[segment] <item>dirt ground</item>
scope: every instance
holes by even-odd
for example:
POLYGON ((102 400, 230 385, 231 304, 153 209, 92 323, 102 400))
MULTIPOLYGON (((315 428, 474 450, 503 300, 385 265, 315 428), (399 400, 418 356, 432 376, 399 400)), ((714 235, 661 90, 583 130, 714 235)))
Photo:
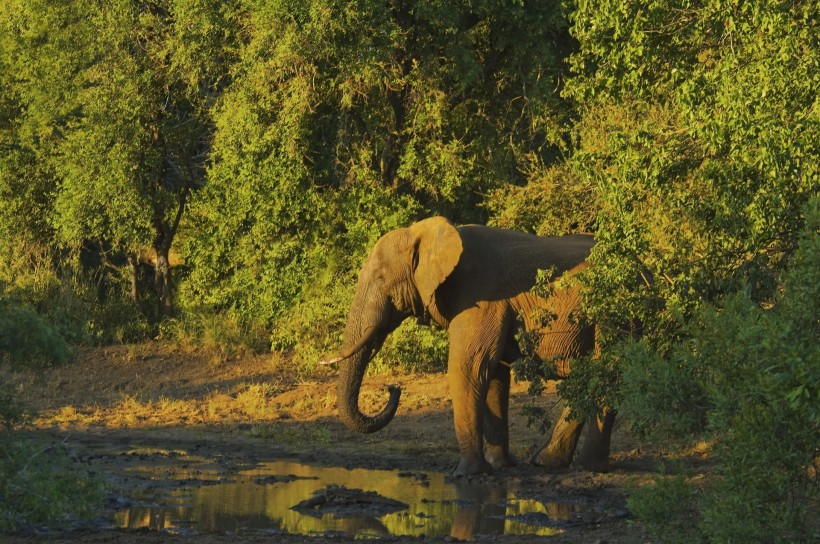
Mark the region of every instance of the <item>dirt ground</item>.
MULTIPOLYGON (((386 384, 398 383, 403 389, 402 401, 394 421, 379 433, 360 435, 347 430, 335 416, 335 369, 329 368, 302 379, 285 359, 270 354, 224 358, 158 343, 136 345, 84 349, 76 362, 60 368, 22 372, 0 371, 0 379, 13 383, 24 401, 39 412, 32 433, 60 438, 75 455, 110 480, 111 496, 120 496, 129 482, 117 477, 124 459, 99 453, 106 447, 151 448, 167 451, 196 451, 200 457, 218 459, 226 468, 284 458, 328 466, 405 471, 450 472, 459 459, 452 426, 452 411, 444 373, 367 376, 362 393, 362 410, 376 412, 386 400, 386 384)), ((547 538, 550 543, 635 543, 651 541, 625 507, 628 489, 648 482, 662 460, 660 454, 639 449, 622 422, 615 426, 610 473, 594 474, 575 468, 550 472, 525 462, 545 437, 527 426, 522 407, 534 401, 526 393, 527 383, 514 382, 511 403, 511 449, 520 461, 519 465, 482 478, 488 481, 514 481, 518 496, 570 499, 581 497, 597 505, 563 533, 547 538)), ((122 530, 93 525, 78 527, 47 539, 56 543, 172 543, 271 542, 271 536, 262 534, 209 534, 185 535, 145 530, 122 530)), ((354 539, 336 534, 311 536, 278 534, 274 542, 348 542, 354 539)), ((528 535, 472 536, 473 540, 490 540, 513 544, 545 539, 528 535)), ((33 533, 0 535, 0 541, 15 544, 41 542, 44 536, 33 533)), ((448 537, 389 537, 389 541, 453 542, 465 535, 454 534, 448 537)), ((559 407, 553 386, 535 402, 557 414, 559 407)))

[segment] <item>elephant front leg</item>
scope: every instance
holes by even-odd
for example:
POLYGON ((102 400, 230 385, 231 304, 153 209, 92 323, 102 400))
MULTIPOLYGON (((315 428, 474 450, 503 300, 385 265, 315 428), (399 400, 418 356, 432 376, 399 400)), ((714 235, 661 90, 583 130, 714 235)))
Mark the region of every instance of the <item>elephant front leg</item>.
POLYGON ((448 329, 450 344, 448 363, 448 377, 453 403, 455 430, 461 453, 461 459, 455 471, 456 476, 492 472, 494 467, 485 458, 484 441, 488 439, 493 460, 505 463, 509 460, 508 446, 507 409, 509 390, 509 369, 499 370, 501 359, 513 316, 505 306, 481 301, 452 320, 448 329))
POLYGON ((482 389, 486 390, 486 385, 475 383, 460 372, 453 372, 451 369, 448 373, 448 379, 453 401, 454 422, 455 432, 461 456, 459 463, 453 473, 456 476, 466 476, 476 474, 492 472, 492 467, 485 459, 483 449, 483 439, 484 411, 483 401, 484 397, 482 389))
POLYGON ((583 425, 582 421, 574 419, 568 419, 571 410, 566 406, 554 427, 549 442, 531 458, 531 463, 551 469, 568 467, 571 463, 583 425))

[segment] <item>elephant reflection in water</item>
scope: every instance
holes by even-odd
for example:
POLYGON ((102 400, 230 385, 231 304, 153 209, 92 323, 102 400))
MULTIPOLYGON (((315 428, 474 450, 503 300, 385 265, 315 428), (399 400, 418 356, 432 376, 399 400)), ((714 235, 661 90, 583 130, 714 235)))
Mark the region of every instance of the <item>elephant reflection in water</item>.
MULTIPOLYGON (((493 535, 502 535, 510 532, 510 522, 518 516, 529 514, 544 514, 554 524, 572 520, 577 510, 576 506, 568 503, 549 502, 545 503, 535 500, 508 500, 508 490, 502 486, 495 486, 491 489, 483 488, 479 491, 468 482, 461 480, 454 484, 459 500, 456 501, 459 506, 454 515, 450 536, 460 540, 471 540, 476 534, 493 535), (479 496, 481 500, 473 500, 479 496)), ((550 535, 558 530, 551 527, 539 527, 527 523, 524 533, 550 535)))
POLYGON ((476 534, 504 534, 504 517, 506 510, 502 503, 506 500, 507 490, 502 487, 494 488, 491 492, 483 494, 481 501, 472 500, 475 494, 471 489, 469 484, 460 485, 456 482, 455 487, 459 499, 457 503, 459 506, 454 515, 450 536, 460 540, 469 540, 476 534))
MULTIPOLYGON (((511 363, 521 356, 515 337, 517 319, 522 319, 526 329, 541 332, 536 352, 541 359, 557 361, 557 378, 569 375, 569 359, 595 349, 595 327, 576 318, 580 299, 578 286, 557 287, 547 299, 532 293, 539 270, 553 270, 556 277, 572 277, 585 269, 594 240, 590 234, 545 238, 508 230, 473 225, 456 227, 442 217, 434 217, 385 234, 376 244, 362 268, 347 321, 341 355, 322 363, 341 365, 336 389, 339 415, 348 428, 364 433, 376 432, 391 421, 399 404, 400 388, 391 386, 387 403, 381 412, 372 416, 361 413, 357 400, 368 363, 392 331, 405 319, 412 316, 424 323, 435 322, 448 331, 449 349, 447 377, 453 405, 455 433, 462 456, 453 474, 464 475, 483 473, 515 464, 509 450, 508 409, 511 363), (554 317, 546 326, 537 319, 538 312, 554 317)), ((584 421, 570 419, 566 410, 553 430, 551 440, 532 458, 536 464, 556 468, 570 465, 584 421)), ((606 470, 614 412, 591 416, 592 421, 578 462, 590 470, 606 470)))

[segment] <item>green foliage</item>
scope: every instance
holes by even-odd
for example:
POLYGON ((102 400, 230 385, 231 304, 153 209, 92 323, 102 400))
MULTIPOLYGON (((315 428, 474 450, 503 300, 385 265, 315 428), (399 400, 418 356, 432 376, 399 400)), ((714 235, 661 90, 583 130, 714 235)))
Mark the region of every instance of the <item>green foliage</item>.
POLYGON ((0 531, 7 531, 34 526, 52 529, 64 528, 67 522, 77 518, 90 517, 97 513, 103 501, 105 489, 101 481, 93 477, 75 461, 62 443, 42 444, 22 438, 18 433, 2 431, 0 435, 0 531))
POLYGON ((705 299, 736 290, 748 279, 756 299, 771 297, 776 275, 795 246, 802 221, 801 208, 820 182, 817 166, 819 127, 816 111, 818 43, 808 38, 817 30, 817 4, 807 1, 784 5, 772 2, 739 5, 728 17, 721 2, 708 2, 698 8, 682 10, 675 4, 635 2, 604 9, 598 4, 581 3, 572 20, 582 51, 572 58, 577 75, 568 83, 567 93, 583 103, 584 115, 575 128, 580 147, 571 160, 583 178, 592 180, 600 191, 602 207, 598 220, 599 246, 596 260, 606 265, 636 261, 653 275, 666 308, 662 320, 671 326, 678 315, 687 315, 705 299))
POLYGON ((820 329, 820 201, 815 197, 809 221, 811 230, 805 235, 785 280, 784 291, 773 310, 762 310, 743 293, 727 300, 722 312, 707 311, 700 326, 703 336, 695 341, 699 356, 708 369, 709 381, 703 384, 710 398, 709 427, 721 436, 718 446, 720 479, 704 510, 706 532, 716 541, 777 542, 809 541, 810 537, 806 507, 817 494, 817 486, 806 472, 820 451, 820 329))
POLYGON ((401 324, 392 335, 388 337, 379 353, 371 363, 369 368, 374 372, 394 371, 394 369, 400 369, 406 372, 428 372, 441 371, 447 369, 448 351, 449 345, 445 331, 435 327, 420 326, 413 319, 408 319, 401 324))
POLYGON ((16 366, 29 366, 33 367, 67 363, 73 356, 72 351, 64 339, 49 322, 30 307, 21 306, 5 300, 0 300, 0 360, 7 361, 16 366))
MULTIPOLYGON (((689 322, 709 302, 747 288, 753 302, 772 301, 784 269, 796 248, 804 219, 801 209, 820 184, 819 161, 820 123, 816 113, 820 44, 808 37, 817 33, 818 8, 815 2, 737 4, 728 13, 723 2, 709 2, 682 10, 675 2, 638 2, 604 4, 579 1, 571 19, 580 50, 570 58, 575 74, 567 83, 564 94, 578 102, 580 115, 571 132, 577 147, 566 162, 577 178, 596 188, 598 207, 593 267, 585 280, 586 314, 599 324, 604 352, 619 360, 602 368, 615 385, 621 370, 628 372, 632 389, 622 392, 622 403, 652 405, 666 399, 702 411, 670 433, 703 426, 702 392, 687 387, 673 392, 675 376, 705 373, 703 360, 688 360, 689 322), (630 346, 631 324, 640 324, 646 349, 630 346), (672 380, 657 388, 649 385, 659 378, 672 380)), ((584 397, 584 383, 566 386, 572 397, 584 397)), ((601 381, 585 374, 570 379, 591 383, 593 391, 601 381)))
POLYGON ((10 238, 0 245, 0 297, 18 301, 25 306, 29 306, 46 319, 59 335, 71 344, 121 342, 146 338, 151 330, 146 318, 128 298, 126 288, 128 280, 121 271, 108 268, 82 267, 76 260, 53 249, 27 243, 23 240, 10 238))
MULTIPOLYGON (((25 425, 31 417, 30 411, 16 399, 13 389, 6 384, 0 384, 0 533, 34 526, 39 528, 56 529, 64 528, 67 521, 83 517, 90 517, 98 513, 105 495, 105 488, 102 481, 93 476, 74 459, 62 443, 38 441, 15 429, 25 425)), ((35 330, 43 324, 23 316, 21 324, 35 324, 35 330)), ((0 307, 3 312, 1 320, 7 316, 5 301, 0 307)), ((26 312, 18 312, 16 317, 21 318, 26 312)), ((7 324, 3 322, 0 331, 7 324)))
POLYGON ((686 344, 680 345, 665 357, 654 351, 644 342, 630 342, 624 346, 625 350, 621 358, 622 383, 616 404, 629 423, 631 429, 642 440, 669 447, 687 445, 706 430, 708 402, 707 394, 703 389, 706 371, 701 361, 694 357, 686 344))
MULTIPOLYGON (((190 193, 202 184, 209 141, 208 109, 221 86, 229 57, 231 3, 184 0, 146 2, 85 0, 68 3, 50 0, 12 2, 0 15, 3 39, 0 60, 4 75, 0 127, 0 190, 11 205, 0 214, 0 232, 7 231, 26 241, 64 247, 70 255, 93 246, 101 261, 92 272, 103 278, 111 269, 122 269, 148 246, 164 259, 174 239, 190 193)), ((170 309, 172 292, 169 272, 159 259, 157 297, 170 309)), ((140 295, 131 293, 134 304, 140 295)))
POLYGON ((576 232, 589 232, 594 228, 597 212, 600 206, 599 195, 590 180, 579 176, 570 163, 564 162, 556 164, 533 159, 524 165, 524 174, 528 183, 523 186, 506 186, 491 193, 486 205, 493 213, 489 224, 498 227, 526 231, 542 236, 556 236, 576 232))
POLYGON ((782 288, 769 310, 754 301, 746 289, 698 311, 685 328, 685 339, 664 356, 643 345, 634 345, 624 363, 621 410, 641 431, 655 438, 707 436, 714 442, 719 476, 716 484, 705 493, 702 501, 703 533, 713 542, 793 542, 810 540, 806 506, 817 496, 817 488, 807 471, 820 451, 820 320, 820 199, 813 198, 806 209, 807 229, 793 258, 782 288))
POLYGON ((326 262, 326 268, 317 270, 314 275, 305 277, 305 285, 301 295, 290 308, 283 309, 270 334, 271 346, 274 351, 290 353, 301 372, 309 374, 315 370, 317 362, 338 348, 355 280, 349 273, 339 269, 341 258, 329 254, 324 257, 316 256, 319 263, 326 262))
POLYGON ((679 443, 705 434, 715 441, 721 482, 702 499, 703 535, 715 542, 807 539, 800 506, 813 493, 804 472, 817 452, 817 312, 816 273, 801 264, 816 243, 816 200, 804 208, 820 186, 820 122, 816 89, 820 86, 820 43, 816 39, 820 9, 816 2, 702 2, 696 5, 640 0, 628 2, 578 2, 569 19, 580 48, 570 57, 573 73, 562 93, 577 106, 577 117, 568 134, 572 145, 563 165, 546 164, 524 189, 497 194, 490 202, 498 223, 552 235, 594 224, 597 242, 591 258, 594 265, 584 279, 585 314, 599 324, 601 357, 574 363, 572 376, 560 386, 572 406, 582 412, 592 399, 619 407, 642 437, 679 443), (633 339, 636 329, 642 332, 640 343, 633 339))
POLYGON ((306 364, 331 348, 344 320, 355 274, 366 252, 382 233, 435 211, 461 221, 480 219, 482 194, 509 181, 522 181, 517 172, 525 160, 548 159, 563 144, 556 129, 567 115, 554 91, 560 76, 562 53, 570 48, 563 11, 554 2, 508 5, 503 10, 464 1, 444 6, 437 2, 389 3, 366 1, 348 5, 334 0, 314 0, 300 4, 261 0, 245 3, 245 15, 238 20, 241 38, 230 82, 211 110, 215 129, 207 186, 195 197, 186 230, 185 252, 192 271, 179 295, 184 304, 224 312, 273 327, 273 349, 291 349, 306 364))

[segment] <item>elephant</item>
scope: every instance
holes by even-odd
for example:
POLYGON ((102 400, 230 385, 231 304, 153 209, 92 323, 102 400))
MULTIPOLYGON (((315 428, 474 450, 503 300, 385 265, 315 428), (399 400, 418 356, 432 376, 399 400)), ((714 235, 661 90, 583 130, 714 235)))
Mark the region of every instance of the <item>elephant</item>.
MULTIPOLYGON (((321 364, 338 364, 337 407, 340 418, 350 430, 370 434, 390 423, 398 407, 402 389, 391 385, 385 407, 374 416, 361 413, 358 399, 366 367, 391 332, 406 318, 414 317, 426 325, 432 321, 447 330, 449 343, 447 375, 454 415, 454 428, 461 456, 454 475, 484 474, 516 463, 509 449, 508 408, 511 373, 510 364, 521 356, 515 336, 519 319, 527 330, 539 331, 536 352, 541 359, 556 361, 556 378, 566 378, 570 372, 568 359, 595 350, 595 326, 574 318, 580 302, 579 287, 559 282, 546 298, 531 292, 539 270, 550 269, 554 278, 572 276, 589 267, 587 260, 595 241, 591 235, 576 234, 556 237, 541 237, 511 230, 475 225, 455 226, 445 217, 432 217, 387 233, 378 240, 360 271, 344 332, 341 354, 321 364), (538 312, 548 311, 552 319, 545 323, 537 318, 538 312)), ((553 468, 567 467, 572 461, 584 420, 571 419, 566 408, 546 445, 531 459, 535 464, 553 468)), ((606 471, 614 412, 593 415, 578 462, 585 468, 606 471)))

